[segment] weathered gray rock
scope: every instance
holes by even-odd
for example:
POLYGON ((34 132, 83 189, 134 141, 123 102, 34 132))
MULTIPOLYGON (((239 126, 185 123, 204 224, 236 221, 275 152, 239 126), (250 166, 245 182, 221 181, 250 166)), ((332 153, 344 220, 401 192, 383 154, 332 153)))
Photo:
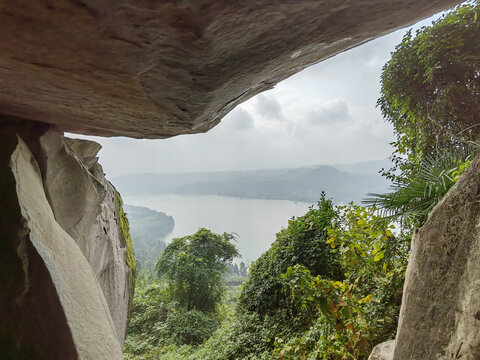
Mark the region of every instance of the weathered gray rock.
POLYGON ((130 282, 130 269, 125 260, 127 246, 120 227, 117 193, 113 186, 106 180, 100 165, 94 161, 96 153, 100 150, 100 146, 92 141, 67 139, 54 129, 49 129, 39 140, 43 162, 39 162, 43 177, 44 187, 56 219, 60 226, 75 240, 90 264, 104 294, 108 304, 114 322, 118 340, 122 344, 125 336, 130 297, 133 293, 130 282))
POLYGON ((368 360, 393 360, 393 354, 395 342, 394 340, 390 340, 380 344, 376 345, 372 351, 372 352, 369 357, 368 360))
POLYGON ((127 241, 131 244, 121 208, 119 194, 105 178, 100 165, 92 161, 100 147, 95 143, 66 139, 57 131, 45 125, 31 122, 6 122, 0 128, 0 194, 2 201, 0 216, 0 312, 0 358, 84 359, 121 359, 121 352, 134 285, 134 266, 133 247, 128 251, 127 241), (84 164, 85 157, 89 163, 89 170, 84 164))
POLYGON ((263 91, 310 65, 459 3, 461 0, 342 0, 248 0, 239 2, 210 0, 182 1, 127 1, 89 0, 80 1, 58 0, 1 0, 0 8, 0 113, 55 124, 64 131, 106 136, 120 135, 143 138, 161 138, 187 133, 203 132, 210 129, 238 104, 263 91))
MULTIPOLYGON (((31 345, 34 350, 30 358, 69 359, 122 359, 121 349, 107 303, 89 263, 72 237, 67 234, 57 222, 44 192, 40 169, 27 145, 19 137, 17 146, 11 157, 11 167, 16 183, 16 189, 23 222, 23 229, 17 250, 18 255, 23 264, 24 282, 24 291, 19 294, 10 294, 11 297, 17 296, 15 301, 18 305, 31 300, 32 296, 46 297, 49 292, 56 297, 62 306, 57 309, 64 317, 64 325, 67 345, 56 354, 55 345, 50 351, 36 348, 43 346, 35 343, 31 345), (49 289, 43 289, 37 294, 30 294, 31 279, 29 261, 28 246, 39 255, 46 269, 51 282, 49 289)), ((43 334, 53 339, 57 334, 43 334)), ((54 315, 47 312, 47 316, 54 315)))
POLYGON ((394 354, 395 360, 441 359, 456 359, 469 360, 480 359, 480 203, 479 199, 480 189, 480 157, 479 155, 459 181, 436 207, 425 224, 414 236, 406 278, 394 354))
POLYGON ((93 141, 84 140, 78 139, 74 139, 64 138, 64 141, 73 152, 81 161, 87 169, 91 170, 98 161, 97 153, 101 150, 101 145, 93 141))
POLYGON ((13 129, 5 126, 0 127, 0 194, 1 198, 0 217, 0 359, 61 359, 70 360, 78 359, 77 353, 64 311, 58 295, 57 290, 44 260, 29 239, 29 228, 26 220, 22 215, 20 207, 16 181, 10 166, 12 154, 18 145, 18 140, 15 132, 23 129, 26 135, 37 136, 44 130, 45 126, 24 126, 13 129))

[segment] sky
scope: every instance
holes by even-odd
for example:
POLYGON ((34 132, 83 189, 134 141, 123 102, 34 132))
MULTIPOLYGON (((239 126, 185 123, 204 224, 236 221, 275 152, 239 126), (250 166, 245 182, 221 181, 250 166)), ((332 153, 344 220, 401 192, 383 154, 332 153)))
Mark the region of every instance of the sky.
MULTIPOLYGON (((223 119, 221 123, 207 133, 191 135, 183 135, 161 140, 143 140, 124 138, 83 137, 99 142, 103 147, 99 154, 100 161, 108 178, 135 173, 151 173, 244 170, 275 168, 289 168, 322 164, 345 164, 384 159, 391 155, 392 149, 389 143, 393 141, 393 127, 385 121, 376 105, 380 92, 380 78, 382 67, 390 59, 390 54, 407 31, 403 29, 374 40, 310 67, 276 85, 274 89, 260 94, 238 106, 223 119)), ((415 24, 414 29, 430 24, 433 18, 415 24)), ((81 137, 75 134, 67 134, 72 137, 81 137)))

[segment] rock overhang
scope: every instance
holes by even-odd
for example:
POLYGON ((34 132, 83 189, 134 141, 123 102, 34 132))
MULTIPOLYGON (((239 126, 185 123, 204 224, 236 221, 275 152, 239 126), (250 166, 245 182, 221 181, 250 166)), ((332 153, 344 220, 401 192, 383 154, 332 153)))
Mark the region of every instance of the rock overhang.
POLYGON ((0 5, 0 114, 54 124, 63 131, 102 136, 127 136, 137 138, 164 138, 182 134, 204 132, 218 124, 222 118, 238 104, 263 91, 271 88, 280 81, 311 65, 348 49, 460 3, 456 0, 345 0, 341 1, 321 0, 247 0, 239 2, 204 0, 182 2, 141 0, 120 2, 106 0, 92 1, 3 0, 0 5))

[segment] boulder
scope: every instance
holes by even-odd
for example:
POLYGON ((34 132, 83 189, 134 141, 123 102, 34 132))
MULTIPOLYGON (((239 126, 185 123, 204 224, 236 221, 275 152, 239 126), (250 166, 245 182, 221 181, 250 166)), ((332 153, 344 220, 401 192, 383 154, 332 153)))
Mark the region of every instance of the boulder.
POLYGON ((74 1, 64 0, 1 0, 0 8, 0 113, 53 124, 63 131, 105 136, 127 136, 139 138, 163 138, 181 134, 204 132, 218 124, 222 118, 237 105, 312 64, 457 4, 461 0, 342 0, 265 0, 227 1, 205 0, 188 1, 148 0, 125 1, 93 0, 74 1))
POLYGON ((394 359, 399 360, 436 359, 456 359, 469 360, 480 359, 480 200, 480 156, 477 156, 463 176, 435 208, 422 228, 417 231, 414 235, 406 278, 394 353, 394 359))
POLYGON ((390 340, 379 344, 374 347, 368 359, 369 360, 393 360, 393 354, 395 342, 394 340, 390 340))

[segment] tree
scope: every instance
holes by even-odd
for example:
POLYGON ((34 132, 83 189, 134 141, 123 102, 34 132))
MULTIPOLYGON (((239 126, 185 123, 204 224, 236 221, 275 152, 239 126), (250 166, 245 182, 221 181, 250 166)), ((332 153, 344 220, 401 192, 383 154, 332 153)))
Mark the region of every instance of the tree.
POLYGON ((387 121, 393 124, 396 139, 392 156, 395 166, 382 174, 393 181, 393 191, 387 194, 372 194, 363 202, 382 208, 385 216, 401 219, 402 224, 411 228, 423 225, 432 209, 453 185, 469 164, 469 159, 477 149, 473 145, 480 136, 480 22, 477 17, 480 10, 480 0, 458 7, 432 24, 417 31, 414 37, 409 30, 392 54, 392 59, 383 67, 381 96, 378 105, 387 121))
POLYGON ((241 261, 240 264, 239 270, 239 274, 246 277, 247 275, 248 277, 248 271, 247 267, 243 261, 241 261))
POLYGON ((480 23, 478 16, 480 9, 479 0, 460 6, 428 27, 424 27, 417 31, 414 38, 410 30, 392 54, 391 60, 384 66, 381 78, 381 96, 377 103, 387 121, 393 124, 396 140, 393 144, 395 148, 393 156, 396 167, 385 174, 391 178, 414 176, 421 162, 428 157, 436 159, 442 156, 445 150, 456 150, 470 140, 476 140, 480 134, 480 23), (400 170, 400 175, 394 171, 400 170))
POLYGON ((239 255, 237 248, 232 242, 236 237, 230 233, 216 234, 204 228, 200 228, 195 234, 180 238, 174 238, 161 255, 156 266, 159 276, 167 280, 173 298, 188 311, 195 309, 205 313, 210 313, 214 311, 224 292, 224 286, 222 275, 227 269, 227 263, 239 255))

